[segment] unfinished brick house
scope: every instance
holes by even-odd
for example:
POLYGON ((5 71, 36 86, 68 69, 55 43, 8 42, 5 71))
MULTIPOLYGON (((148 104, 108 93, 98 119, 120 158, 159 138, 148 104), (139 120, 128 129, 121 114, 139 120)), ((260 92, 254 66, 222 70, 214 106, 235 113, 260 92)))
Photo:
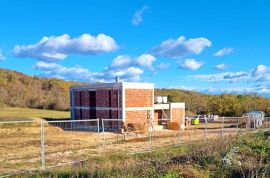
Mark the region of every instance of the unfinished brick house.
POLYGON ((117 129, 125 125, 132 125, 137 130, 145 131, 149 129, 149 125, 153 126, 154 129, 175 129, 184 128, 185 108, 185 103, 173 103, 155 102, 154 95, 154 84, 150 83, 117 82, 115 83, 107 83, 93 84, 81 86, 72 86, 70 89, 71 107, 71 119, 75 120, 86 119, 113 119, 112 122, 106 122, 106 126, 117 129), (123 122, 119 126, 119 120, 123 122), (119 119, 116 123, 115 119, 119 119))

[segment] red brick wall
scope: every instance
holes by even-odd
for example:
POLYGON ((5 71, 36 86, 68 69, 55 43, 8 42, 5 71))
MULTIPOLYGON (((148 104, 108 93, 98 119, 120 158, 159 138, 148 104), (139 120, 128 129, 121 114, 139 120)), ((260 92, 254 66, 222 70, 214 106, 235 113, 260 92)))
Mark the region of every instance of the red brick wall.
MULTIPOLYGON (((110 119, 118 119, 117 112, 118 111, 108 110, 98 110, 96 111, 97 115, 97 118, 110 119)), ((105 122, 104 120, 104 125, 105 129, 120 129, 122 126, 122 121, 112 120, 113 121, 107 120, 105 122)))
POLYGON ((104 89, 98 89, 100 90, 96 90, 96 106, 99 107, 109 107, 110 105, 109 91, 104 89))
POLYGON ((128 107, 153 107, 153 90, 149 89, 125 89, 125 106, 128 107))
POLYGON ((160 110, 155 110, 154 113, 154 124, 157 125, 158 125, 158 120, 161 119, 162 119, 162 111, 160 110))
POLYGON ((92 107, 96 107, 96 91, 91 91, 87 92, 89 93, 89 106, 92 107))
POLYGON ((90 106, 89 105, 89 93, 86 89, 85 91, 82 91, 80 92, 81 106, 86 107, 90 106))
POLYGON ((94 119, 98 118, 96 116, 96 110, 95 109, 91 109, 90 111, 89 109, 89 116, 90 114, 89 118, 94 119))
POLYGON ((143 111, 143 110, 141 111, 126 111, 126 115, 125 113, 126 118, 126 122, 134 123, 141 122, 147 122, 147 111, 143 111))
POLYGON ((126 118, 125 122, 126 124, 130 123, 135 124, 138 129, 136 130, 139 130, 145 133, 149 132, 148 131, 149 126, 147 118, 147 111, 143 111, 143 110, 141 111, 126 111, 126 118))
MULTIPOLYGON (((109 118, 114 119, 119 119, 118 117, 118 111, 112 110, 103 110, 87 109, 76 109, 75 111, 76 117, 76 119, 93 119, 98 118, 111 119, 109 118)), ((119 114, 121 114, 120 112, 119 112, 119 114)), ((121 119, 121 115, 120 115, 120 117, 121 119)))
MULTIPOLYGON (((87 91, 89 90, 81 91, 75 91, 74 93, 76 106, 78 107, 82 106, 83 107, 117 107, 118 103, 118 90, 112 89, 114 90, 103 89, 99 89, 101 90, 93 91, 87 91)), ((86 109, 81 108, 83 109, 77 109, 75 112, 76 119, 92 119, 99 118, 110 119, 108 118, 117 119, 122 118, 122 116, 120 112, 119 111, 109 110, 104 110, 86 109), (119 116, 118 117, 118 112, 119 112, 119 116)))
POLYGON ((113 89, 112 91, 111 89, 111 107, 118 107, 118 90, 113 89))
POLYGON ((76 106, 80 106, 80 92, 78 91, 74 91, 75 107, 76 106))
POLYGON ((172 111, 172 122, 178 122, 180 124, 184 124, 182 122, 184 115, 184 109, 182 108, 173 108, 172 111))
POLYGON ((109 119, 110 117, 110 111, 108 110, 96 110, 96 118, 98 118, 109 119))
MULTIPOLYGON (((99 89, 95 91, 90 91, 86 90, 82 91, 74 91, 75 106, 92 107, 118 107, 118 90, 116 89, 108 90, 110 89, 99 89)), ((120 95, 119 96, 119 107, 121 107, 121 101, 122 99, 120 95)))
POLYGON ((90 117, 90 113, 88 109, 82 109, 82 119, 89 119, 90 117))
POLYGON ((119 119, 118 116, 118 111, 111 110, 110 113, 111 111, 111 118, 114 119, 119 119))
POLYGON ((81 119, 81 113, 80 109, 75 109, 75 119, 81 119))
POLYGON ((122 90, 120 90, 119 93, 119 107, 122 108, 122 90))
POLYGON ((99 107, 117 107, 118 105, 118 91, 115 89, 110 90, 106 89, 98 89, 100 90, 96 90, 96 106, 99 107))

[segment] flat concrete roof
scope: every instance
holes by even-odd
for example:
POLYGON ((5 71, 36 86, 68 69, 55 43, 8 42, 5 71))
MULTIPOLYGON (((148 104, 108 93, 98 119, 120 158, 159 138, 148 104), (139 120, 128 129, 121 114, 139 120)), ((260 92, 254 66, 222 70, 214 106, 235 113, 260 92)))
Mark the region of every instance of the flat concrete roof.
POLYGON ((95 83, 86 85, 72 86, 71 85, 70 90, 77 90, 94 89, 116 89, 121 87, 125 88, 142 89, 154 89, 154 84, 152 83, 146 83, 128 82, 118 82, 116 83, 95 83))
POLYGON ((170 105, 172 109, 173 108, 185 108, 185 103, 183 102, 179 102, 181 103, 168 103, 154 104, 154 110, 159 110, 164 109, 162 110, 169 109, 170 109, 170 105))
POLYGON ((167 104, 154 104, 154 110, 168 109, 170 109, 169 103, 165 103, 167 104))

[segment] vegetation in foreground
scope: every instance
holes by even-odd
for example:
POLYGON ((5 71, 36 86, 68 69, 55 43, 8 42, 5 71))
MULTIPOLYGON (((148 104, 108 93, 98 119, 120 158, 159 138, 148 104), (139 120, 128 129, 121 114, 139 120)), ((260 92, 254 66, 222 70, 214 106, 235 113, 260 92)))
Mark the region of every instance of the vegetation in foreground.
MULTIPOLYGON (((18 72, 0 68, 0 106, 22 107, 42 109, 59 110, 69 110, 69 87, 72 85, 82 85, 83 83, 68 81, 52 78, 44 78, 26 75, 18 72)), ((169 97, 169 101, 176 102, 185 102, 186 104, 187 116, 192 116, 196 114, 217 114, 223 116, 240 116, 244 113, 254 110, 259 110, 264 111, 266 115, 270 115, 270 99, 252 94, 241 95, 233 94, 211 95, 176 89, 157 89, 155 92, 156 95, 164 95, 169 97)))
POLYGON ((84 163, 57 169, 41 173, 22 175, 19 176, 32 177, 162 177, 166 178, 187 177, 261 177, 270 177, 270 131, 265 131, 263 132, 251 133, 244 135, 239 135, 235 137, 231 137, 221 140, 214 140, 206 144, 202 142, 200 143, 192 144, 156 151, 150 154, 150 153, 134 155, 112 155, 90 160, 84 163))
POLYGON ((49 110, 37 109, 21 108, 7 107, 3 107, 1 108, 0 109, 0 121, 14 120, 21 119, 25 120, 29 119, 42 118, 49 118, 60 119, 69 118, 70 116, 70 112, 66 111, 57 111, 49 110))

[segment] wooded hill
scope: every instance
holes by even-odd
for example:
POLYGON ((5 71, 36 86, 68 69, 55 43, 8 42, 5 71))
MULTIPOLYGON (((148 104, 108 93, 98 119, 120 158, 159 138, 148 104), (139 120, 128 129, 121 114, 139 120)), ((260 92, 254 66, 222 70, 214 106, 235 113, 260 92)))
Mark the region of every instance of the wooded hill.
POLYGON ((27 75, 14 71, 4 69, 0 69, 0 105, 3 105, 17 107, 23 107, 43 109, 64 110, 69 110, 69 87, 75 84, 79 84, 79 83, 68 81, 66 81, 54 78, 42 78, 35 76, 31 76, 27 75))
MULTIPOLYGON (((72 85, 84 84, 82 83, 68 81, 52 78, 44 78, 26 75, 18 72, 5 69, 0 69, 0 106, 4 106, 23 107, 44 109, 63 110, 69 110, 69 87, 72 85)), ((168 96, 169 101, 176 102, 185 102, 186 104, 187 115, 191 116, 195 114, 218 114, 224 116, 241 116, 243 113, 254 110, 262 110, 268 115, 270 115, 270 99, 255 95, 256 94, 239 95, 233 94, 211 95, 194 92, 175 89, 157 89, 154 95, 163 95, 168 96)))
POLYGON ((186 106, 186 115, 191 116, 195 114, 217 114, 221 116, 242 116, 244 113, 255 110, 265 111, 266 115, 270 115, 270 99, 254 94, 226 94, 226 93, 219 95, 212 95, 199 93, 197 92, 187 91, 176 89, 159 89, 155 91, 155 95, 161 95, 168 96, 168 100, 172 102, 185 102, 186 106))

